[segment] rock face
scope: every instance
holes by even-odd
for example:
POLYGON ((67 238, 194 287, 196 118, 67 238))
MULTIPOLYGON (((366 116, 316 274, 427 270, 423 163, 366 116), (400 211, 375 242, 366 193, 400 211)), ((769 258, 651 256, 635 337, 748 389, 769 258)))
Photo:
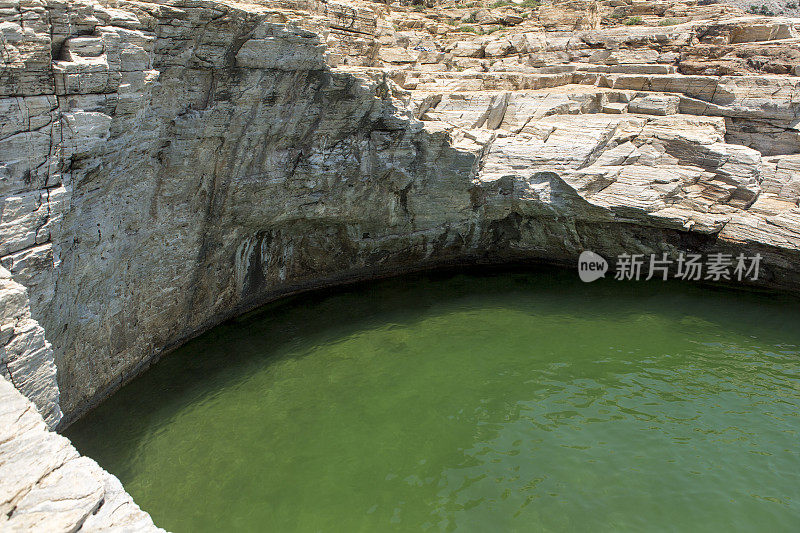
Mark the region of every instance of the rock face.
POLYGON ((52 349, 45 337, 44 329, 31 317, 27 292, 23 286, 13 281, 9 272, 0 266, 0 376, 10 381, 23 394, 33 402, 51 429, 57 427, 62 415, 59 404, 59 395, 52 349))
POLYGON ((0 75, 0 262, 12 275, 1 282, 17 307, 4 313, 3 339, 30 338, 24 352, 5 350, 0 368, 56 423, 56 392, 68 423, 167 350, 224 319, 283 294, 312 287, 447 264, 539 260, 571 264, 585 248, 613 258, 619 253, 758 252, 764 257, 759 285, 798 289, 800 229, 797 125, 800 81, 791 70, 757 59, 730 76, 743 57, 793 57, 798 20, 747 16, 731 6, 676 3, 571 1, 534 8, 507 6, 474 13, 459 7, 423 11, 369 2, 289 1, 231 5, 206 0, 106 1, 11 0, 0 7, 0 31, 4 45, 0 75), (30 388, 25 390, 14 365, 28 368, 30 388), (57 369, 58 390, 52 386, 49 343, 57 369), (623 25, 624 17, 641 17, 641 25, 623 25))
POLYGON ((443 1, 435 10, 361 1, 288 0, 233 4, 204 0, 7 0, 0 3, 0 343, 0 491, 3 527, 48 530, 154 528, 114 479, 56 435, 4 379, 32 400, 51 428, 74 419, 166 351, 220 321, 282 295, 309 288, 442 265, 528 260, 572 264, 584 249, 612 258, 623 253, 761 253, 763 260, 758 285, 797 291, 800 281, 799 19, 750 16, 732 6, 684 1, 571 0, 532 7, 510 5, 469 8, 443 1))
POLYGON ((93 460, 79 455, 66 438, 49 431, 35 407, 8 382, 0 376, 0 531, 112 531, 151 532, 164 531, 155 527, 148 514, 140 510, 124 490, 118 480, 100 468, 93 460))

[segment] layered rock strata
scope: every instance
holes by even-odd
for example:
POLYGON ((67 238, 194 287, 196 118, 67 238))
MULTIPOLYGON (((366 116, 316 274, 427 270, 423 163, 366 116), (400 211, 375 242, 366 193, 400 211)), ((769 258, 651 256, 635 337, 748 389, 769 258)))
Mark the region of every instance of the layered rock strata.
POLYGON ((368 2, 267 2, 247 5, 197 0, 146 2, 12 0, 0 7, 3 69, 0 73, 0 262, 29 294, 30 320, 42 327, 57 366, 60 404, 68 423, 160 354, 222 320, 278 296, 302 289, 445 264, 539 260, 569 264, 586 248, 613 258, 620 253, 759 252, 764 258, 759 285, 797 289, 800 234, 797 78, 789 52, 797 39, 797 20, 746 16, 732 7, 676 2, 666 11, 655 3, 566 2, 533 8, 506 6, 475 14, 459 7, 424 10, 368 2), (640 25, 623 25, 620 16, 642 18, 640 25), (582 13, 578 27, 565 27, 575 13, 582 13), (664 16, 677 17, 666 27, 657 22, 664 16))
POLYGON ((760 253, 764 258, 757 286, 796 291, 800 284, 800 184, 798 19, 752 16, 725 4, 611 0, 479 5, 440 2, 437 9, 360 1, 290 0, 242 4, 208 1, 7 0, 0 3, 0 427, 0 529, 154 529, 149 517, 138 509, 113 478, 55 434, 11 385, 32 400, 50 428, 73 420, 161 354, 214 324, 281 295, 314 287, 444 265, 538 261, 570 264, 587 248, 612 259, 622 253, 760 253))
POLYGON ((61 419, 56 372, 51 346, 45 338, 44 329, 31 317, 27 292, 23 286, 13 281, 9 272, 0 266, 0 375, 14 385, 22 394, 33 402, 50 428, 56 427, 61 419))

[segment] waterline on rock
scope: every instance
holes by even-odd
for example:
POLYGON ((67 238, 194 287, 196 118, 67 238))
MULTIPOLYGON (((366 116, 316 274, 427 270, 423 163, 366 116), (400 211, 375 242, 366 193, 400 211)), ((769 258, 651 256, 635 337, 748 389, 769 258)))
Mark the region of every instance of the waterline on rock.
POLYGON ((800 338, 797 305, 768 296, 704 289, 681 283, 581 283, 573 272, 546 271, 481 275, 426 274, 300 296, 215 328, 164 359, 68 431, 76 446, 118 477, 156 523, 172 531, 277 529, 282 531, 586 529, 610 530, 671 527, 679 530, 790 527, 800 508, 796 435, 800 422, 800 338))

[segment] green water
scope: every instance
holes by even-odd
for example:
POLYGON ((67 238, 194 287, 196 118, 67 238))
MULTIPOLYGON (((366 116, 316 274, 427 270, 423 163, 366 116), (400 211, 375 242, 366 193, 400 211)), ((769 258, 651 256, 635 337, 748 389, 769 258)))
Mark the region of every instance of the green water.
POLYGON ((497 274, 421 275, 294 298, 218 327, 173 353, 66 432, 78 448, 116 475, 157 524, 173 532, 226 531, 480 531, 797 531, 800 526, 800 302, 788 298, 699 288, 685 283, 579 282, 576 273, 545 270, 497 274))

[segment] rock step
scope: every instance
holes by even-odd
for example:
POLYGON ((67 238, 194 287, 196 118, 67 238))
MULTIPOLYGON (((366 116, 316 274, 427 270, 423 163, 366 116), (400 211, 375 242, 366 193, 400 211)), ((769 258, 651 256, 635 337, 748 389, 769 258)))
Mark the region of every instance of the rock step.
POLYGON ((692 114, 710 114, 742 118, 784 120, 787 125, 800 117, 800 77, 773 75, 729 76, 712 77, 699 75, 663 74, 632 74, 579 71, 547 74, 536 74, 521 72, 440 72, 436 73, 408 70, 397 70, 361 67, 345 69, 341 71, 378 80, 386 77, 404 89, 431 92, 514 91, 537 90, 577 85, 593 86, 601 88, 678 94, 685 97, 686 112, 692 114))

